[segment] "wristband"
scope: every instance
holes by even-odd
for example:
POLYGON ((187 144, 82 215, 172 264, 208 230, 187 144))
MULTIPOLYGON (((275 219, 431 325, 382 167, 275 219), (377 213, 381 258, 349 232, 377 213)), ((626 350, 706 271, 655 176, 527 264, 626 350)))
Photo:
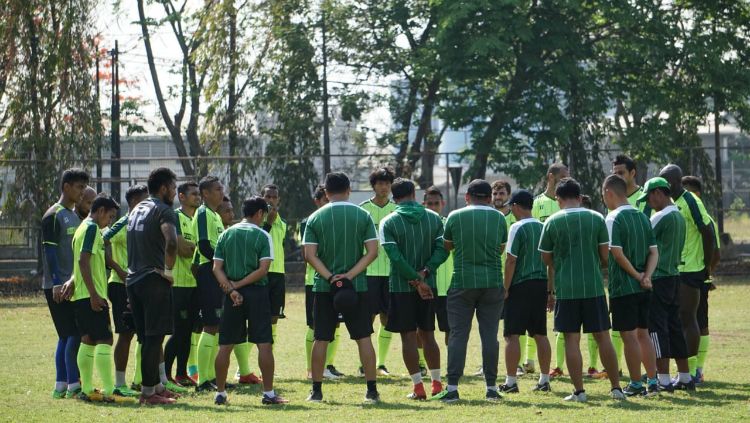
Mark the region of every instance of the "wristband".
POLYGON ((165 268, 164 271, 164 276, 167 277, 173 277, 173 274, 172 269, 169 269, 165 268))
POLYGON ((430 268, 426 267, 422 269, 422 272, 426 273, 424 278, 425 280, 429 278, 431 274, 430 268))

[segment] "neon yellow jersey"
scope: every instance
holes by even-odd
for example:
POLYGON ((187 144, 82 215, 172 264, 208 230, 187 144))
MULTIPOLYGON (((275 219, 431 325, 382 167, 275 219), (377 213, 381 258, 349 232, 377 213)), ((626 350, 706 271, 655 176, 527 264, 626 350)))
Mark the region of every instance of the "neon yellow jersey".
MULTIPOLYGON (((109 228, 103 232, 103 240, 109 242, 112 258, 121 268, 127 272, 128 263, 127 248, 127 230, 128 216, 127 214, 122 217, 109 228)), ((110 273, 109 282, 112 283, 124 283, 116 272, 113 269, 110 273)))
MULTIPOLYGON (((370 199, 360 204, 360 207, 367 211, 370 215, 375 225, 376 233, 379 233, 379 227, 380 221, 388 215, 396 210, 396 204, 391 200, 382 207, 379 206, 370 199)), ((368 276, 390 276, 390 261, 382 246, 380 244, 377 258, 368 266, 366 274, 368 276)))
MULTIPOLYGON (((211 248, 215 249, 219 236, 224 230, 223 224, 220 216, 204 204, 198 208, 194 217, 192 225, 193 233, 197 235, 196 247, 199 241, 209 240, 211 248)), ((199 248, 196 248, 194 255, 194 261, 201 265, 212 261, 207 258, 200 253, 199 248)))
POLYGON ((92 219, 86 218, 76 230, 73 237, 74 281, 75 290, 71 300, 76 301, 82 299, 90 298, 90 293, 84 281, 79 264, 81 253, 85 252, 91 254, 90 263, 91 274, 95 289, 98 295, 102 298, 107 299, 107 281, 103 238, 98 226, 92 219))
MULTIPOLYGON (((510 229, 511 225, 517 221, 514 215, 510 211, 506 214, 504 214, 508 233, 510 233, 510 229)), ((507 248, 503 250, 502 257, 502 266, 504 270, 505 266, 505 265, 507 257, 507 248)))
MULTIPOLYGON (((173 287, 190 288, 196 288, 197 284, 191 270, 192 264, 192 258, 188 257, 182 257, 178 255, 175 264, 173 271, 174 281, 173 287)), ((182 236, 185 240, 195 244, 197 236, 194 231, 193 219, 182 211, 182 208, 175 211, 178 218, 177 232, 178 236, 182 236)))
POLYGON ((682 251, 681 264, 678 269, 681 273, 702 271, 705 267, 703 246, 703 242, 700 230, 706 226, 711 224, 711 221, 702 202, 698 197, 686 190, 675 201, 675 203, 686 222, 686 233, 685 244, 682 251))
MULTIPOLYGON (((436 280, 437 292, 438 296, 447 296, 447 292, 450 286, 454 269, 453 256, 453 251, 451 251, 446 261, 439 267, 437 271, 436 280)), ((446 217, 442 217, 443 225, 447 219, 446 217)))
POLYGON ((268 231, 271 236, 273 242, 274 258, 269 268, 269 273, 285 273, 284 246, 284 239, 286 238, 287 228, 287 224, 278 213, 276 218, 268 231))
MULTIPOLYGON (((314 281, 315 271, 313 267, 308 263, 306 265, 305 280, 305 286, 314 286, 314 281)), ((306 218, 299 222, 299 228, 300 240, 304 239, 305 228, 307 223, 307 218, 306 218)), ((304 246, 301 247, 304 248, 304 246)))
POLYGON ((541 193, 543 194, 538 195, 534 200, 532 211, 532 216, 537 219, 543 222, 553 214, 560 210, 559 204, 557 202, 556 198, 552 198, 546 195, 546 193, 541 193))

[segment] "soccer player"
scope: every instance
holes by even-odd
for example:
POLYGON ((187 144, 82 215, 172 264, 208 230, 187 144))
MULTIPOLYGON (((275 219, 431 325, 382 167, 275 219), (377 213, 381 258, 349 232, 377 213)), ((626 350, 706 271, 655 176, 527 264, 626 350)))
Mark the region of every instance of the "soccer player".
MULTIPOLYGON (((390 263, 387 255, 381 245, 377 259, 367 268, 367 293, 373 321, 379 315, 381 324, 377 334, 377 371, 379 375, 386 376, 390 374, 385 364, 392 338, 392 333, 386 330, 387 325, 389 293, 389 281, 390 263)), ((377 231, 381 220, 396 209, 396 204, 390 200, 391 188, 395 175, 392 169, 384 167, 374 170, 369 176, 369 181, 374 193, 373 197, 359 205, 370 214, 377 231)), ((359 372, 362 377, 364 368, 360 367, 359 372)))
POLYGON ((696 196, 683 188, 682 183, 682 171, 677 165, 671 164, 664 167, 659 175, 668 181, 672 198, 685 219, 686 225, 686 239, 682 254, 682 262, 679 268, 680 272, 680 317, 688 348, 689 356, 696 356, 699 350, 700 336, 700 330, 697 317, 700 303, 701 290, 712 270, 715 239, 711 221, 701 200, 696 196))
POLYGON ((634 207, 642 209, 644 202, 638 203, 638 199, 642 193, 641 187, 637 185, 636 176, 637 175, 636 162, 631 158, 625 154, 621 154, 616 156, 612 163, 612 169, 611 173, 620 177, 626 182, 626 197, 629 204, 634 207))
POLYGON ((486 386, 486 398, 489 402, 501 399, 496 384, 499 349, 499 343, 497 338, 499 322, 502 313, 503 299, 501 254, 507 239, 507 228, 503 215, 490 206, 492 191, 490 184, 484 180, 476 179, 469 184, 465 199, 468 206, 450 213, 445 224, 444 239, 446 250, 454 250, 454 272, 447 300, 448 319, 451 332, 448 347, 448 388, 432 398, 447 403, 459 401, 458 383, 464 371, 467 345, 473 318, 476 313, 482 348, 482 364, 486 386))
POLYGON ((176 212, 178 223, 176 227, 177 237, 177 256, 173 272, 174 282, 172 287, 174 330, 167 342, 164 349, 165 359, 165 373, 171 378, 173 365, 176 360, 176 366, 173 381, 182 386, 195 386, 195 381, 188 376, 187 369, 189 358, 193 344, 192 339, 196 335, 194 331, 199 318, 199 301, 196 280, 191 271, 192 259, 195 251, 196 235, 193 231, 193 218, 201 201, 198 184, 194 182, 184 182, 178 186, 177 190, 180 207, 176 212))
MULTIPOLYGON (((305 339, 305 343, 307 374, 308 379, 312 378, 311 366, 312 350, 314 339, 314 325, 313 312, 314 300, 313 289, 315 269, 307 262, 305 277, 305 305, 307 329, 305 339)), ((337 325, 333 340, 328 346, 326 358, 326 366, 324 370, 323 377, 327 379, 337 379, 345 375, 336 369, 333 363, 336 355, 339 343, 340 335, 339 325, 337 325)), ((316 210, 327 204, 328 200, 325 193, 325 189, 324 185, 318 185, 313 194, 313 200, 316 210)), ((303 240, 307 217, 300 222, 300 239, 303 240)), ((304 261, 304 247, 301 252, 304 261)))
POLYGON ((656 377, 655 353, 648 334, 648 321, 651 283, 651 279, 658 261, 658 251, 649 220, 643 213, 631 205, 627 196, 627 185, 624 179, 614 174, 606 178, 602 187, 602 198, 610 211, 605 220, 608 229, 610 254, 608 260, 608 287, 613 330, 618 332, 624 344, 625 362, 630 373, 630 382, 624 390, 626 396, 658 394, 658 383, 656 377), (646 370, 648 389, 641 384, 641 362, 646 370))
POLYGON ((224 196, 223 186, 216 176, 206 176, 198 183, 203 203, 197 210, 193 222, 193 231, 197 236, 197 245, 194 262, 198 261, 197 278, 196 276, 199 299, 201 320, 203 325, 203 329, 198 346, 198 382, 197 391, 215 390, 215 386, 212 381, 215 377, 214 363, 218 348, 217 334, 223 307, 223 299, 224 295, 212 271, 212 263, 214 251, 219 235, 223 232, 224 226, 220 216, 216 211, 222 203, 224 196))
POLYGON ((115 396, 124 396, 115 386, 115 381, 112 373, 113 363, 112 347, 113 337, 110 328, 109 305, 107 301, 107 281, 103 241, 100 229, 107 227, 111 222, 119 208, 116 202, 107 196, 98 196, 93 202, 88 216, 76 230, 73 236, 74 274, 75 291, 72 297, 75 319, 81 338, 81 344, 78 351, 77 360, 81 378, 82 390, 79 398, 86 401, 98 401, 113 400, 115 396), (93 385, 94 366, 96 368, 103 385, 101 391, 95 391, 93 385))
POLYGON ((551 359, 551 349, 547 334, 546 322, 547 292, 547 273, 538 246, 542 231, 543 224, 531 216, 534 198, 531 193, 525 190, 519 190, 507 201, 516 221, 510 228, 506 250, 507 254, 503 284, 505 293, 504 316, 504 337, 506 341, 505 357, 507 374, 505 382, 499 389, 507 394, 519 392, 517 381, 516 365, 521 357, 521 346, 519 339, 522 335, 529 334, 529 339, 535 339, 540 367, 540 377, 534 391, 549 392, 550 388, 549 368, 551 359))
POLYGON ((165 335, 173 330, 171 285, 173 281, 173 271, 177 254, 177 241, 176 228, 178 222, 172 206, 176 191, 176 176, 169 168, 157 168, 150 173, 147 184, 150 197, 141 202, 129 214, 127 239, 128 271, 126 285, 137 336, 141 343, 141 359, 142 385, 140 401, 147 404, 172 404, 178 395, 167 389, 160 381, 160 362, 163 355, 162 344, 165 335))
POLYGON ((229 197, 224 196, 221 204, 216 211, 219 215, 221 220, 225 230, 232 225, 234 218, 234 208, 229 197))
POLYGON ((289 403, 273 390, 274 370, 273 342, 271 326, 272 316, 267 276, 270 265, 274 258, 274 251, 270 235, 259 227, 269 209, 268 203, 261 197, 255 196, 243 201, 243 220, 222 233, 217 243, 214 256, 213 271, 224 293, 223 313, 219 333, 219 351, 215 361, 217 393, 215 397, 215 404, 227 404, 226 381, 230 355, 234 345, 251 342, 258 346, 258 361, 263 380, 263 391, 262 404, 268 405, 289 403))
POLYGON ((89 215, 91 207, 93 202, 97 197, 97 193, 95 189, 89 186, 86 186, 81 196, 79 201, 76 203, 75 210, 78 216, 81 221, 85 219, 89 215))
POLYGON ((325 190, 330 203, 322 207, 308 218, 303 240, 305 259, 316 271, 313 289, 314 301, 313 319, 315 339, 312 354, 312 390, 307 400, 313 402, 323 401, 322 380, 328 344, 334 339, 335 326, 340 319, 336 304, 344 308, 343 318, 352 339, 356 341, 367 384, 366 403, 379 402, 380 398, 376 384, 375 355, 371 340, 372 320, 365 295, 368 289, 365 271, 378 254, 378 241, 372 219, 367 212, 348 201, 350 193, 350 181, 344 173, 328 173, 325 182, 325 190), (331 290, 335 286, 335 295, 331 290))
POLYGON ((72 304, 69 300, 72 284, 69 280, 73 273, 73 259, 72 238, 80 220, 74 209, 89 181, 89 174, 79 169, 68 169, 63 172, 60 185, 61 194, 58 201, 45 212, 41 224, 44 253, 42 257, 44 274, 42 286, 53 323, 58 336, 57 345, 55 353, 56 381, 52 394, 52 398, 63 398, 75 396, 80 392, 79 374, 76 360, 80 339, 74 316, 72 304))
MULTIPOLYGON (((717 288, 713 283, 712 275, 708 273, 708 276, 701 288, 701 294, 698 312, 698 322, 701 336, 699 346, 698 354, 689 358, 690 372, 697 385, 703 382, 703 370, 709 347, 708 292, 717 288)), ((702 181, 698 178, 694 176, 684 176, 682 179, 683 186, 700 199, 702 192, 702 181)), ((720 259, 720 235, 714 219, 709 216, 715 235, 715 245, 711 269, 715 269, 720 259)))
POLYGON ((686 237, 686 225, 684 217, 672 200, 669 183, 660 176, 646 181, 639 201, 647 201, 648 206, 656 212, 650 219, 657 245, 659 258, 652 282, 652 292, 649 316, 649 331, 657 359, 657 376, 661 389, 671 392, 675 389, 694 390, 695 386, 690 376, 688 362, 688 350, 679 316, 680 286, 680 273, 678 268, 680 264, 686 237), (678 382, 673 386, 669 372, 669 358, 675 359, 678 370, 678 382))
POLYGON ((539 245, 543 260, 548 268, 548 307, 554 306, 554 320, 555 330, 564 335, 567 366, 570 377, 575 389, 573 393, 565 398, 566 401, 585 402, 587 398, 583 385, 580 345, 581 327, 585 333, 592 333, 599 347, 600 358, 611 382, 611 397, 624 400, 625 396, 620 387, 616 358, 609 334, 610 324, 600 265, 606 267, 608 255, 608 236, 604 218, 597 212, 580 207, 581 187, 573 178, 564 178, 558 185, 555 192, 561 210, 545 222, 539 245))
POLYGON ((271 236, 273 241, 274 253, 275 258, 272 263, 268 275, 268 282, 271 305, 273 336, 275 345, 278 321, 280 317, 284 316, 285 298, 285 271, 284 242, 286 238, 287 228, 287 224, 282 218, 279 213, 280 196, 278 186, 269 183, 262 188, 261 194, 270 207, 269 213, 266 215, 263 227, 271 236))
MULTIPOLYGON (((124 396, 138 396, 137 392, 127 387, 126 372, 131 342, 136 330, 132 325, 132 313, 128 310, 127 295, 125 284, 127 276, 127 229, 128 215, 125 214, 109 228, 103 231, 102 237, 104 243, 106 264, 111 270, 107 288, 107 295, 112 307, 112 317, 114 321, 114 327, 118 337, 114 350, 115 374, 115 386, 124 396)), ((127 190, 125 196, 129 210, 133 210, 136 205, 148 197, 148 188, 144 185, 134 185, 127 190)))
POLYGON ((434 336, 435 323, 434 302, 435 279, 434 275, 440 265, 447 257, 442 238, 443 232, 443 225, 441 217, 415 201, 415 183, 407 179, 397 178, 392 185, 391 190, 397 206, 396 210, 381 221, 379 234, 381 244, 388 255, 391 265, 389 289, 390 293, 387 330, 401 335, 403 359, 414 385, 413 392, 407 397, 414 400, 427 400, 419 366, 418 337, 421 341, 427 366, 430 370, 432 383, 431 389, 433 397, 442 391, 440 368, 440 351, 434 336))
MULTIPOLYGON (((447 347, 450 332, 448 323, 447 310, 447 294, 450 284, 453 272, 453 253, 451 251, 446 260, 441 264, 436 273, 436 297, 433 301, 438 329, 445 334, 444 342, 447 347)), ((446 204, 441 191, 436 186, 431 186, 425 190, 423 197, 423 205, 428 209, 440 215, 444 226, 446 218, 441 215, 446 204)), ((423 376, 427 373, 423 371, 423 376)))
MULTIPOLYGON (((560 208, 555 197, 555 191, 558 184, 563 178, 569 177, 569 171, 566 165, 559 163, 553 163, 548 168, 546 175, 546 190, 534 199, 534 203, 531 216, 544 223, 548 217, 560 210, 560 208)), ((564 366, 565 357, 564 350, 564 337, 558 333, 556 337, 556 367, 550 371, 550 376, 554 378, 563 375, 562 367, 564 366)))

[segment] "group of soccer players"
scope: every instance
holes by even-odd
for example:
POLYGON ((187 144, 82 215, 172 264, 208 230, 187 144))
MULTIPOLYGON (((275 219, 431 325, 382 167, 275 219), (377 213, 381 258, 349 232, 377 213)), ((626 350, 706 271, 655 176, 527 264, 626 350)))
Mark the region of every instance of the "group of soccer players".
MULTIPOLYGON (((641 188, 636 183, 636 165, 628 156, 618 156, 600 191, 608 211, 606 218, 594 211, 565 166, 556 162, 548 168, 545 192, 535 197, 527 190, 512 191, 509 182, 472 180, 465 195, 466 206, 442 217, 445 202, 439 188, 429 187, 418 202, 415 183, 381 167, 369 175, 374 197, 358 205, 350 203, 350 179, 341 172, 330 173, 312 195, 317 210, 300 224, 302 255, 308 265, 305 277, 307 370, 313 386, 307 401, 323 401, 322 381, 343 376, 334 365, 342 322, 358 347, 360 375, 366 380, 365 403, 380 402, 376 379, 390 374, 385 364, 393 333, 400 334, 403 360, 413 384, 408 399, 457 402, 473 319, 478 323, 487 401, 498 401, 504 393, 519 392, 518 376, 536 371, 535 358, 541 373, 533 391, 551 392, 550 380, 563 374, 564 361, 575 391, 564 400, 586 402, 580 346, 581 330, 588 335, 589 376, 610 379, 612 398, 694 389, 701 382, 708 345, 708 291, 714 288, 709 277, 718 260, 718 232, 700 200, 701 182, 670 164, 641 188), (504 323, 506 378, 497 386, 499 354, 498 330, 501 319, 504 323), (436 328, 443 333, 447 352, 447 384, 443 385, 436 328), (552 349, 547 334, 547 315, 553 310, 557 364, 551 367, 552 349), (679 376, 670 379, 669 359, 675 360, 679 376), (623 367, 631 380, 624 389, 619 385, 623 367), (376 318, 380 321, 375 348, 371 339, 376 318), (429 373, 431 383, 429 395, 422 381, 429 373), (596 370, 597 354, 604 370, 596 370)), ((234 210, 219 179, 212 176, 178 185, 174 172, 162 167, 151 172, 147 185, 134 185, 125 192, 129 212, 112 224, 120 205, 87 186, 89 174, 74 168, 62 173, 60 200, 47 211, 42 222, 44 250, 44 290, 57 334, 55 398, 74 397, 92 401, 136 401, 147 404, 172 404, 192 386, 198 391, 215 391, 215 404, 227 404, 229 356, 235 353, 239 384, 263 384, 262 404, 288 403, 274 391, 274 344, 278 319, 284 317, 285 293, 284 243, 288 226, 279 214, 280 192, 275 184, 242 202, 242 221, 233 225, 234 210), (134 383, 128 386, 125 375, 132 338, 137 339, 134 383), (250 370, 249 354, 256 345, 260 378, 250 370), (118 341, 113 350, 110 311, 118 341), (94 389, 94 368, 102 387, 94 389), (181 208, 172 208, 176 196, 181 208)))

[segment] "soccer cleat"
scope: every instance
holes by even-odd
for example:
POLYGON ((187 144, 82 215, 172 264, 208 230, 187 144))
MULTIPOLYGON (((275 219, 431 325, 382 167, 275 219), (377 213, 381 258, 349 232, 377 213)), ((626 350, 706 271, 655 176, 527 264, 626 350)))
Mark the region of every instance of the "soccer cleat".
POLYGON ((611 398, 617 400, 623 400, 627 399, 625 394, 621 388, 617 387, 618 388, 612 388, 610 392, 611 398))
POLYGON ((174 382, 184 387, 193 387, 197 386, 197 383, 191 378, 187 376, 176 376, 174 380, 174 382))
POLYGON ((380 396, 378 392, 379 391, 374 390, 372 391, 367 391, 364 399, 364 403, 367 404, 375 404, 380 402, 380 396))
POLYGON ((496 402, 502 400, 502 397, 500 393, 496 390, 488 389, 486 392, 485 400, 491 402, 496 402))
POLYGON ((76 389, 71 391, 72 390, 68 390, 66 393, 66 398, 77 399, 82 392, 82 390, 80 387, 76 389))
POLYGON ((442 383, 438 381, 432 381, 431 384, 431 395, 434 396, 442 392, 443 388, 442 383))
MULTIPOLYGON (((105 395, 105 397, 115 403, 124 404, 133 404, 138 400, 133 396, 126 396, 122 394, 119 390, 115 388, 111 395, 105 395)), ((136 393, 136 397, 140 394, 136 393)))
POLYGON ((55 399, 64 399, 66 396, 66 390, 61 391, 55 390, 53 390, 52 394, 52 398, 55 399))
POLYGON ((460 400, 460 397, 458 391, 451 391, 445 390, 430 398, 430 400, 439 401, 450 404, 450 403, 454 403, 460 400))
POLYGON ((323 401, 323 396, 322 391, 318 391, 312 390, 306 400, 306 401, 310 402, 314 402, 318 403, 323 401))
POLYGON ((195 373, 189 375, 190 378, 197 384, 199 380, 199 375, 196 371, 195 373))
POLYGON ((339 378, 339 377, 333 374, 330 370, 326 368, 323 373, 323 377, 330 380, 335 380, 339 378))
POLYGON ((363 366, 360 366, 358 370, 358 377, 365 377, 365 374, 363 366))
POLYGON ((190 391, 188 389, 172 381, 169 381, 164 385, 166 389, 173 392, 177 394, 186 394, 190 391))
POLYGON ((555 367, 557 368, 552 369, 549 374, 550 378, 554 378, 559 377, 564 375, 564 372, 559 367, 555 367))
POLYGON ((238 382, 240 384, 247 384, 254 385, 261 384, 263 379, 259 377, 253 373, 249 373, 249 374, 242 376, 239 377, 238 382))
MULTIPOLYGON (((237 386, 236 384, 228 383, 230 382, 225 382, 225 390, 231 390, 236 388, 237 386)), ((215 377, 214 379, 213 379, 209 382, 215 386, 217 386, 215 377)))
POLYGON ((111 397, 106 396, 100 391, 95 389, 93 392, 87 393, 81 392, 77 398, 83 401, 88 402, 115 402, 111 397))
POLYGON ((131 389, 130 389, 125 385, 121 385, 123 386, 116 386, 113 391, 113 395, 125 397, 137 397, 141 394, 140 393, 131 389))
POLYGON ((647 388, 647 391, 645 395, 647 397, 658 396, 660 390, 658 384, 649 384, 647 388))
POLYGON ((628 397, 644 395, 642 396, 645 396, 647 392, 647 388, 642 385, 637 386, 635 385, 631 382, 625 388, 622 392, 628 397))
POLYGON ((214 401, 215 404, 218 405, 228 405, 228 397, 217 393, 215 396, 214 401))
POLYGON ((587 396, 585 392, 581 392, 577 394, 574 392, 564 398, 564 401, 573 402, 587 402, 587 396))
POLYGON ((677 381, 677 383, 673 385, 674 389, 674 390, 678 390, 694 392, 696 391, 696 386, 694 381, 690 379, 690 381, 686 383, 677 381))
POLYGON ((700 386, 703 382, 703 375, 701 371, 697 370, 696 369, 696 374, 693 376, 691 376, 692 381, 694 382, 696 386, 700 386))
POLYGON ((274 397, 270 397, 266 395, 264 395, 262 399, 262 404, 265 405, 274 405, 285 404, 289 403, 289 400, 283 398, 283 397, 276 395, 274 397))
POLYGON ((140 392, 142 388, 142 384, 132 383, 130 387, 133 390, 140 392))
POLYGON ((500 392, 505 393, 517 393, 519 392, 519 388, 517 383, 512 385, 504 384, 499 386, 498 388, 500 392))
POLYGON ((591 378, 595 378, 599 373, 599 371, 594 367, 589 367, 587 372, 587 376, 591 378))
POLYGON ((533 363, 527 362, 525 364, 524 362, 523 368, 526 374, 531 374, 535 373, 535 366, 533 363))
POLYGON ((336 376, 338 377, 342 377, 346 375, 339 371, 338 371, 334 365, 327 365, 326 368, 331 373, 336 376))
POLYGON ((406 398, 411 400, 422 401, 427 399, 426 394, 423 390, 421 393, 413 392, 409 394, 408 394, 406 398))
POLYGON ((519 377, 525 375, 525 371, 523 367, 522 366, 518 366, 516 372, 516 376, 519 377))
POLYGON ((479 366, 479 367, 475 373, 474 372, 473 376, 481 377, 484 376, 483 366, 479 366))
POLYGON ((377 374, 381 376, 390 376, 390 372, 388 370, 385 365, 381 365, 377 367, 377 374))
POLYGON ((608 377, 608 374, 606 370, 601 370, 603 371, 600 371, 591 377, 594 379, 600 380, 609 378, 608 377))
POLYGON ((659 385, 659 392, 675 393, 674 392, 674 385, 670 383, 671 384, 665 385, 659 385))
POLYGON ((217 390, 217 387, 210 381, 206 381, 201 384, 195 387, 196 392, 204 392, 213 391, 217 390))
POLYGON ((154 395, 148 396, 141 395, 139 399, 139 404, 154 405, 161 405, 174 404, 176 400, 172 398, 168 398, 155 394, 154 395))
POLYGON ((156 394, 166 398, 178 399, 181 395, 169 389, 166 388, 162 391, 156 394))
POLYGON ((551 392, 551 387, 548 381, 544 383, 537 383, 537 385, 531 390, 534 392, 551 392))

